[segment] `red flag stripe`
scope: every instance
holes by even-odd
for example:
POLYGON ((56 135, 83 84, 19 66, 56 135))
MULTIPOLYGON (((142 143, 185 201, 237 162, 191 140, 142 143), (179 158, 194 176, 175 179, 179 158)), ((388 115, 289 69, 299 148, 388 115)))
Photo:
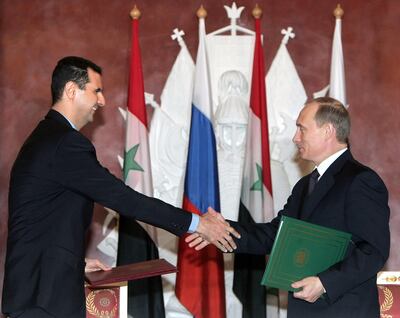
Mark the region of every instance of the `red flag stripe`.
POLYGON ((256 31, 255 40, 255 45, 253 66, 251 98, 250 99, 252 112, 260 119, 261 125, 261 138, 263 183, 272 195, 272 186, 270 166, 269 140, 268 133, 268 121, 266 109, 266 96, 264 72, 264 59, 261 38, 261 23, 260 19, 255 19, 255 26, 256 31))
POLYGON ((138 19, 133 19, 132 24, 132 47, 131 52, 130 75, 129 81, 128 104, 128 110, 138 118, 143 124, 147 129, 147 117, 145 108, 144 91, 143 77, 141 59, 139 40, 139 24, 138 19))
MULTIPOLYGON (((183 304, 189 308, 192 313, 195 313, 195 318, 226 317, 225 304, 224 272, 221 269, 220 263, 223 263, 223 255, 215 246, 209 245, 200 252, 188 247, 184 240, 187 234, 179 239, 179 254, 177 266, 179 270, 180 279, 176 280, 176 294, 183 304), (184 283, 190 281, 190 285, 184 283), (184 262, 186 266, 182 266, 184 262), (198 288, 202 286, 206 288, 198 288)), ((200 211, 184 196, 183 205, 184 210, 201 215, 200 211)))

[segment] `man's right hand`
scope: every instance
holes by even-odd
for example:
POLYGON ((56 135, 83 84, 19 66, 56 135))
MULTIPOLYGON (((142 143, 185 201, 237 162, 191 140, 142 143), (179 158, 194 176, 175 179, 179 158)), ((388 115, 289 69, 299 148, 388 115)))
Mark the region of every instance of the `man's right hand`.
POLYGON ((197 229, 195 233, 189 236, 196 240, 196 250, 199 250, 211 243, 213 244, 223 252, 232 251, 237 248, 236 245, 231 236, 232 233, 236 238, 240 238, 240 234, 232 227, 229 224, 222 216, 220 213, 218 213, 213 209, 210 206, 207 213, 200 217, 200 221, 197 229))

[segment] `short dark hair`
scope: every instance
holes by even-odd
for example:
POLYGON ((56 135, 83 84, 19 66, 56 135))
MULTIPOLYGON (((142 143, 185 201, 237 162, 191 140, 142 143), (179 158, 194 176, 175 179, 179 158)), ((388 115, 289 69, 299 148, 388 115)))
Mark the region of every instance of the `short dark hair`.
POLYGON ((101 74, 103 70, 99 66, 92 62, 84 58, 80 57, 73 56, 69 56, 63 58, 59 60, 53 72, 52 77, 51 89, 52 99, 52 106, 56 103, 61 99, 65 86, 67 82, 71 81, 77 84, 80 89, 85 89, 85 84, 89 82, 88 72, 88 68, 90 68, 97 73, 101 74))
POLYGON ((319 127, 326 123, 331 123, 335 127, 336 131, 336 137, 339 142, 349 144, 349 140, 348 140, 350 132, 351 124, 349 113, 342 103, 335 99, 330 97, 320 97, 314 99, 307 103, 308 104, 316 102, 319 106, 314 118, 316 122, 319 127))

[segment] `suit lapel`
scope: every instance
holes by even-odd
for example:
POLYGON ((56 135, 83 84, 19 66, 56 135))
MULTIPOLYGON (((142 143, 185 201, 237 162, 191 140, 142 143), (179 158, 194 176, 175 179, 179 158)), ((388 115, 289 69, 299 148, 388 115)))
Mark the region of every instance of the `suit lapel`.
MULTIPOLYGON (((335 184, 335 175, 341 171, 346 161, 351 160, 352 156, 349 150, 347 150, 337 159, 335 160, 323 175, 318 182, 314 190, 309 197, 307 196, 307 192, 303 190, 304 196, 303 203, 301 211, 301 219, 308 220, 316 210, 316 208, 320 202, 335 184)), ((308 186, 308 181, 305 185, 308 186)), ((308 180, 310 177, 308 175, 308 180)))
POLYGON ((309 219, 318 204, 324 197, 329 190, 333 187, 334 183, 334 179, 332 175, 328 175, 324 174, 318 182, 313 192, 308 197, 305 193, 304 203, 302 209, 301 218, 306 220, 309 219))

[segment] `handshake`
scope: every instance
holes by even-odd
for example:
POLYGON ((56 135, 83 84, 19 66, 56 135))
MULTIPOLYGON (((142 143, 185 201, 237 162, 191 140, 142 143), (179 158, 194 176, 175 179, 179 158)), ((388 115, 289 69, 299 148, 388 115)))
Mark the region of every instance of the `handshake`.
POLYGON ((236 238, 240 238, 240 234, 224 219, 220 213, 218 213, 213 209, 209 206, 207 213, 200 217, 200 221, 197 228, 196 232, 187 236, 185 240, 189 245, 189 247, 193 247, 197 250, 200 250, 211 243, 224 252, 232 252, 237 247, 231 235, 235 236, 236 238))
MULTIPOLYGON (((232 252, 237 247, 231 235, 235 236, 236 238, 240 238, 240 234, 224 219, 220 213, 217 213, 213 208, 209 207, 207 212, 201 216, 196 232, 187 236, 185 240, 189 245, 190 247, 194 247, 196 250, 200 250, 211 243, 224 252, 232 252)), ((86 265, 85 268, 85 272, 89 272, 101 270, 107 271, 112 269, 109 266, 96 259, 85 258, 86 265)))

